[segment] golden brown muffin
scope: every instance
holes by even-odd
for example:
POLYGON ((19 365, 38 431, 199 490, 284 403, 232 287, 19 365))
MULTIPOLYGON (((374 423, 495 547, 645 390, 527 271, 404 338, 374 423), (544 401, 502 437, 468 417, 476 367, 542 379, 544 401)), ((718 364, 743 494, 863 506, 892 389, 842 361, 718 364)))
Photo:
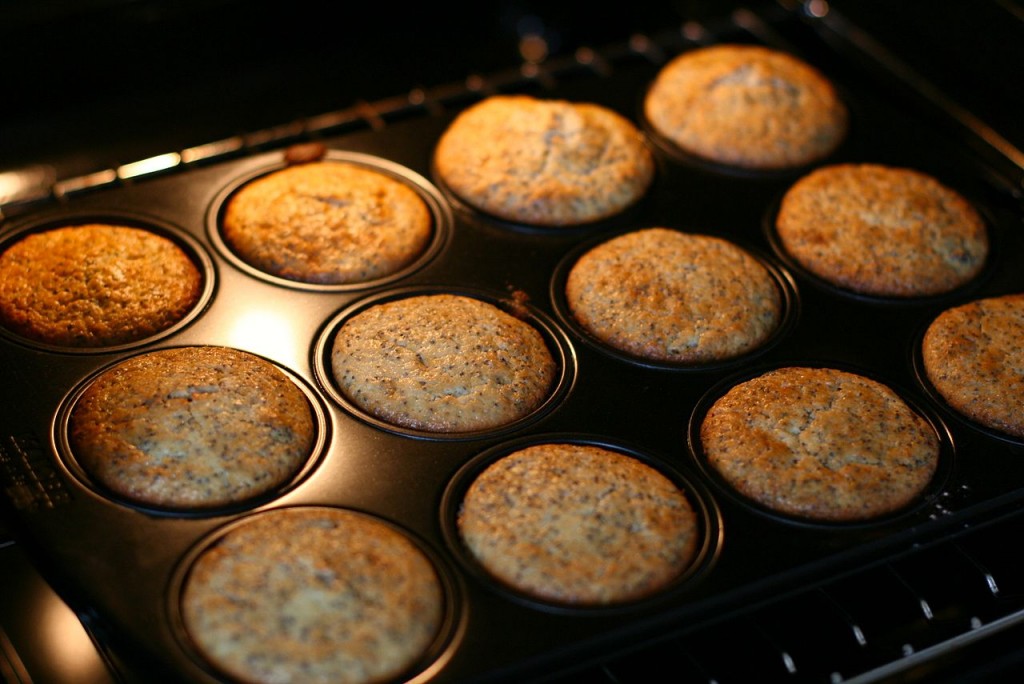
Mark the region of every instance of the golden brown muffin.
POLYGON ((943 311, 928 327, 922 342, 922 359, 927 378, 942 397, 957 411, 978 423, 1018 438, 1024 438, 1024 294, 1012 294, 981 299, 943 311))
POLYGON ((582 606, 607 605, 641 599, 662 590, 683 573, 694 560, 699 534, 697 517, 683 491, 663 474, 638 460, 608 449, 587 445, 551 443, 532 446, 503 457, 485 469, 470 486, 458 512, 457 525, 462 539, 475 559, 499 582, 527 595, 549 601, 582 606))
POLYGON ((717 237, 684 233, 664 228, 650 228, 621 235, 591 249, 578 260, 569 273, 566 285, 567 304, 574 318, 595 337, 614 348, 644 359, 673 362, 700 363, 729 359, 757 348, 777 329, 781 316, 781 294, 771 274, 755 257, 733 243, 717 237))
POLYGON ((343 323, 336 335, 331 356, 333 375, 344 395, 358 407, 393 425, 434 432, 464 432, 498 427, 524 417, 540 406, 550 393, 557 365, 541 334, 534 327, 487 302, 462 295, 438 294, 408 297, 372 306, 343 323))
POLYGON ((165 330, 182 320, 195 306, 201 295, 204 277, 190 257, 174 241, 145 229, 105 224, 88 224, 62 227, 28 235, 16 241, 0 255, 0 323, 12 332, 37 342, 68 347, 105 347, 135 342, 165 330))
POLYGON ((771 371, 735 386, 713 404, 699 428, 701 444, 708 463, 737 491, 763 506, 781 513, 821 521, 863 521, 899 510, 919 496, 931 480, 937 468, 940 446, 935 430, 888 386, 858 375, 829 368, 788 367, 771 371))
POLYGON ((405 183, 388 175, 357 164, 334 161, 316 161, 287 167, 247 183, 226 203, 221 230, 226 243, 243 261, 266 273, 294 281, 319 284, 343 284, 363 282, 388 276, 409 265, 424 252, 432 237, 433 223, 431 212, 419 194, 405 183))
POLYGON ((989 247, 986 225, 976 210, 961 196, 929 175, 909 169, 872 164, 840 164, 817 169, 799 180, 785 194, 775 223, 782 248, 805 269, 834 285, 862 294, 892 297, 926 296, 946 293, 974 279, 985 265, 989 247))
POLYGON ((274 489, 294 475, 310 456, 316 428, 307 396, 278 367, 252 354, 222 347, 184 347, 157 351, 129 358, 99 375, 84 391, 71 411, 68 427, 69 447, 86 472, 105 488, 133 502, 177 509, 203 508, 238 503, 274 489))
POLYGON ((654 159, 635 124, 613 111, 597 104, 539 99, 524 95, 491 96, 461 113, 444 132, 435 151, 435 168, 440 178, 459 198, 478 209, 505 220, 550 227, 577 225, 610 217, 636 203, 647 191, 654 178, 654 159))
POLYGON ((197 558, 184 582, 181 605, 185 630, 200 653, 233 681, 250 683, 365 684, 391 681, 410 670, 425 655, 439 633, 444 613, 444 594, 433 563, 404 534, 373 518, 346 510, 326 508, 294 508, 262 513, 231 529, 197 558))
POLYGON ((755 45, 722 44, 687 51, 671 60, 660 70, 646 96, 644 104, 645 117, 656 132, 686 152, 714 162, 737 167, 766 170, 792 168, 819 160, 833 152, 845 138, 848 126, 848 113, 831 82, 814 67, 787 53, 755 45))

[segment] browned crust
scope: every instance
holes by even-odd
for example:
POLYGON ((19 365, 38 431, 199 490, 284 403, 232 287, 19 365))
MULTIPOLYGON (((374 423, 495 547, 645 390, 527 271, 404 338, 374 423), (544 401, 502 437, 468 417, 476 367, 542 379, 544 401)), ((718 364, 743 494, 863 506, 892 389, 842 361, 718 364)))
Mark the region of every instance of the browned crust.
POLYGON ((571 444, 542 444, 521 450, 492 463, 469 487, 458 515, 458 530, 474 557, 499 581, 525 594, 559 603, 579 605, 606 605, 639 599, 662 590, 688 568, 694 559, 699 533, 696 516, 685 494, 663 474, 636 459, 599 447, 571 444))
POLYGON ((617 113, 597 104, 539 99, 523 95, 490 97, 462 112, 443 133, 435 151, 435 167, 440 178, 459 197, 477 209, 506 220, 551 227, 581 224, 611 217, 637 202, 647 191, 654 178, 654 159, 635 124, 617 113))
POLYGON ((826 157, 844 140, 848 125, 847 110, 830 81, 815 68, 787 53, 759 46, 723 44, 686 51, 665 65, 658 74, 645 98, 644 109, 647 119, 657 132, 685 151, 718 163, 755 169, 779 169, 800 166, 826 157))
POLYGON ((224 239, 243 261, 266 273, 291 280, 317 284, 343 284, 367 281, 388 276, 409 265, 425 251, 433 233, 433 218, 424 200, 404 182, 363 166, 337 161, 321 161, 292 166, 253 180, 241 188, 226 204, 222 228, 224 239))
POLYGON ((712 405, 701 425, 700 440, 707 462, 735 489, 748 498, 778 512, 821 521, 863 521, 902 509, 922 494, 937 469, 940 447, 934 428, 887 386, 859 375, 833 369, 792 367, 771 371, 733 387, 712 405))
POLYGON ((922 342, 922 358, 927 378, 943 398, 957 411, 981 424, 1018 438, 1024 438, 1024 294, 1012 294, 978 300, 943 311, 928 327, 922 342))
POLYGON ((617 349, 642 358, 661 361, 696 363, 728 359, 752 350, 764 343, 779 325, 782 305, 780 292, 768 270, 745 250, 723 239, 660 228, 650 228, 618 236, 586 252, 571 269, 566 282, 567 303, 575 319, 595 337, 617 349))
POLYGON ((839 164, 815 170, 795 183, 784 196, 775 225, 783 248, 804 268, 830 283, 855 292, 880 296, 903 297, 943 294, 968 283, 978 275, 986 263, 989 247, 987 229, 979 213, 958 193, 928 175, 914 170, 873 164, 839 164))
POLYGON ((202 291, 203 275, 187 254, 170 239, 144 229, 106 224, 88 224, 62 227, 27 235, 10 246, 0 257, 0 324, 15 333, 38 342, 69 347, 97 347, 124 344, 140 340, 167 329, 184 318, 196 304, 202 291))

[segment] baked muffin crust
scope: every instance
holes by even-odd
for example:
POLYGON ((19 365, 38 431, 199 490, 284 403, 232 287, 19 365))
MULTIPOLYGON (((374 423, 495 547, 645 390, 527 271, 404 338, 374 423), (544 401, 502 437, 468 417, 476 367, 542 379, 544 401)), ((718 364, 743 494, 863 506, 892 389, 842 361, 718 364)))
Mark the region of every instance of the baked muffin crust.
POLYGON ((863 294, 893 297, 925 296, 946 293, 973 280, 984 266, 990 249, 986 227, 979 213, 958 193, 928 175, 914 170, 874 164, 838 164, 815 170, 798 181, 785 194, 775 223, 783 249, 811 273, 837 286, 863 294))
POLYGON ((832 153, 845 138, 848 126, 847 110, 830 81, 814 67, 787 53, 755 45, 721 44, 687 51, 674 58, 660 70, 644 100, 645 115, 655 131, 685 151, 711 161, 732 166, 763 170, 791 168, 816 161, 832 153))
POLYGON ((537 598, 570 605, 607 605, 639 599, 663 589, 687 569, 694 559, 699 534, 697 517, 684 493, 662 473, 638 460, 611 450, 588 445, 551 443, 531 446, 504 457, 487 467, 468 488, 457 517, 459 534, 476 560, 501 583, 537 598))
POLYGON ((318 284, 342 284, 363 282, 388 276, 409 265, 426 250, 433 233, 432 215, 424 200, 405 183, 375 170, 356 164, 338 161, 316 161, 290 166, 247 183, 226 204, 221 229, 225 241, 242 260, 264 272, 290 280, 318 284))
POLYGON ((782 310, 781 294, 770 272, 748 252, 724 239, 705 235, 689 234, 664 228, 650 228, 624 234, 596 246, 581 257, 569 272, 566 284, 567 303, 574 318, 595 337, 614 348, 644 359, 672 362, 695 363, 724 360, 752 350, 763 343, 779 326, 782 310))
POLYGON ((635 124, 614 111, 596 104, 540 99, 524 95, 500 95, 487 98, 459 114, 441 136, 434 155, 437 174, 454 193, 473 207, 504 220, 551 227, 576 225, 611 217, 637 202, 646 193, 654 177, 654 160, 635 124))
POLYGON ((134 502, 178 509, 191 509, 235 504, 271 490, 292 477, 310 456, 316 431, 307 396, 276 366, 247 352, 223 347, 184 347, 156 351, 127 359, 98 376, 86 388, 71 410, 68 426, 69 445, 76 459, 93 478, 116 494, 134 502))
POLYGON ((169 238, 141 228, 103 224, 86 224, 56 228, 24 236, 0 254, 0 325, 32 341, 60 346, 85 348, 111 346, 135 342, 165 330, 182 320, 198 302, 203 286, 203 274, 184 251, 169 238))
POLYGON ((821 521, 862 521, 890 513, 905 507, 921 494, 936 472, 940 449, 939 439, 931 425, 888 386, 860 375, 829 368, 788 367, 770 371, 733 387, 713 404, 700 425, 701 444, 708 463, 737 491, 757 503, 781 513, 821 521))
POLYGON ((942 311, 928 327, 922 342, 922 359, 927 378, 938 392, 956 411, 981 424, 1020 439, 1024 439, 1024 294, 1010 294, 977 300, 942 311))
POLYGON ((374 305, 345 321, 336 333, 331 356, 332 372, 343 394, 358 407, 385 421, 403 427, 434 432, 462 432, 495 428, 528 415, 548 397, 556 372, 556 363, 540 332, 527 323, 482 300, 461 295, 437 294, 407 297, 374 305))
POLYGON ((199 555, 184 582, 181 606, 185 629, 197 648, 210 662, 235 680, 248 683, 293 682, 333 684, 367 684, 391 681, 408 671, 423 656, 438 635, 444 615, 444 596, 434 565, 404 534, 373 518, 340 508, 279 509, 259 515, 228 531, 220 541, 199 555))

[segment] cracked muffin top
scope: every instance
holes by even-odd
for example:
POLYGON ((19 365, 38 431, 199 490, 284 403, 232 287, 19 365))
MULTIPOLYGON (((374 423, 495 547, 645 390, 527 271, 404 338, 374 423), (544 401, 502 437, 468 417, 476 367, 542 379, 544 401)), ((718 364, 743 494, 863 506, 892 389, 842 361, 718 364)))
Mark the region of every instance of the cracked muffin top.
POLYGON ((353 163, 325 160, 292 165, 258 178, 246 184, 233 195, 225 207, 221 230, 225 242, 242 260, 260 271, 293 281, 317 284, 344 284, 364 282, 389 276, 414 262, 426 249, 433 235, 433 220, 430 210, 420 195, 407 184, 384 173, 353 163))
POLYGON ((990 246, 984 219, 965 198, 930 175, 912 169, 873 164, 836 164, 815 170, 797 181, 784 195, 776 220, 776 229, 782 248, 803 267, 824 281, 851 291, 874 296, 905 297, 943 294, 968 283, 977 276, 985 265, 990 246))
POLYGON ((655 227, 624 233, 586 251, 569 272, 566 284, 566 301, 575 320, 601 342, 639 358, 659 361, 696 364, 725 360, 750 352, 763 344, 778 329, 783 313, 782 297, 772 275, 760 261, 741 247, 722 238, 655 227))
POLYGON ((739 493, 770 510, 811 520, 839 522, 868 520, 904 508, 922 493, 937 469, 940 447, 938 436, 929 422, 911 408, 891 387, 854 373, 828 368, 787 367, 770 371, 734 386, 712 405, 700 427, 700 442, 708 463, 739 493))
POLYGON ((655 131, 683 151, 713 162, 743 168, 763 170, 794 168, 819 160, 835 150, 847 134, 848 112, 829 79, 809 64, 785 52, 754 45, 723 44, 686 51, 667 63, 659 72, 645 98, 644 114, 655 131))
POLYGON ((524 95, 500 95, 487 98, 457 115, 440 139, 435 152, 435 171, 446 186, 467 204, 490 215, 513 222, 549 227, 577 225, 609 218, 641 200, 652 183, 655 171, 653 157, 636 125, 616 112, 597 104, 540 99, 524 95))

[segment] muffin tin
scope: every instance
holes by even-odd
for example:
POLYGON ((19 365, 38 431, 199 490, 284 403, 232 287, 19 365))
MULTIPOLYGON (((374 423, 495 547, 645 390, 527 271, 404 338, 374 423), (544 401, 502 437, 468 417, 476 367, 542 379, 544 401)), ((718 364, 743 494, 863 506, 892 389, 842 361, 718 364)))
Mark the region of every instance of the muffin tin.
POLYGON ((447 613, 443 634, 412 678, 413 682, 516 681, 574 669, 634 649, 667 630, 695 629, 717 617, 935 540, 1024 499, 1024 443, 979 428, 946 407, 924 382, 916 357, 922 331, 940 310, 976 297, 1024 290, 1021 206, 995 179, 999 173, 961 139, 832 50, 800 21, 783 25, 793 40, 745 21, 719 27, 717 33, 679 31, 546 65, 545 70, 500 74, 439 95, 430 108, 413 101, 368 127, 341 116, 335 128, 308 128, 306 136, 325 143, 329 157, 368 164, 410 184, 426 200, 434 216, 435 239, 417 264, 379 282, 319 287, 267 276, 236 259, 219 236, 219 216, 225 200, 241 183, 284 164, 284 146, 184 165, 171 172, 73 194, 59 204, 31 207, 3 225, 0 249, 27 232, 61 224, 106 221, 142 226, 177 238, 204 271, 207 285, 201 304, 183 323, 153 338, 119 348, 63 349, 38 345, 0 331, 0 360, 3 366, 0 478, 21 539, 106 646, 158 667, 173 681, 221 681, 193 652, 179 618, 176 595, 191 558, 212 538, 254 513, 287 506, 337 506, 365 513, 395 526, 423 546, 445 580, 447 613), (431 169, 432 146, 460 108, 494 91, 603 103, 642 125, 642 94, 667 58, 698 43, 755 42, 793 50, 831 77, 851 108, 851 133, 837 152, 822 162, 861 161, 906 166, 930 173, 971 199, 987 217, 994 254, 981 279, 947 296, 895 301, 849 295, 814 281, 785 262, 770 234, 774 211, 784 191, 808 169, 762 173, 727 169, 689 159, 651 139, 659 166, 653 187, 639 205, 607 221, 575 228, 537 229, 482 216, 450 195, 431 169), (69 407, 92 376, 120 360, 148 350, 182 345, 225 345, 262 355, 293 375, 318 409, 320 446, 308 469, 286 487, 246 507, 184 514, 141 507, 110 498, 84 478, 64 438, 69 407), (701 519, 701 551, 695 564, 669 589, 643 601, 603 608, 572 608, 526 599, 496 585, 467 558, 452 527, 460 493, 485 463, 519 445, 554 440, 606 445, 656 465, 684 487, 701 519), (931 421, 944 443, 939 475, 924 497, 903 512, 865 524, 815 524, 764 513, 734 496, 704 468, 694 430, 711 400, 733 383, 769 368, 797 364, 834 366, 872 376, 894 388, 931 421), (412 292, 456 292, 482 297, 539 325, 560 364, 560 379, 547 404, 526 419, 494 431, 445 435, 398 429, 363 415, 344 400, 329 375, 329 342, 340 320, 370 303, 412 292), (640 362, 602 348, 569 320, 561 290, 568 267, 583 248, 620 232, 653 225, 718 235, 750 248, 769 264, 787 301, 784 324, 766 347, 726 365, 680 366, 640 362))

